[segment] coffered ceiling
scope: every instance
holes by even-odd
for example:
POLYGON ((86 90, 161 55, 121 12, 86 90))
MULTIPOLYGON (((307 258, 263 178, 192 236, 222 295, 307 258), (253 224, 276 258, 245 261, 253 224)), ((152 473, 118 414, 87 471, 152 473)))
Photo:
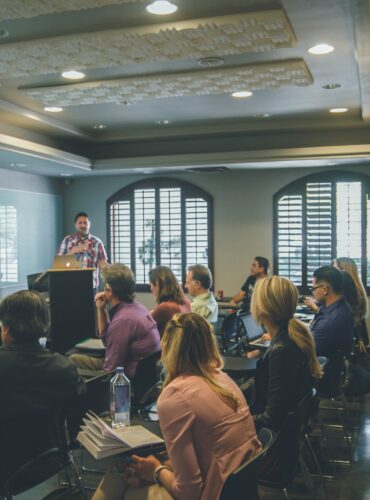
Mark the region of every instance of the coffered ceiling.
POLYGON ((50 175, 102 175, 117 173, 177 171, 196 166, 202 168, 223 166, 232 169, 280 166, 321 166, 336 163, 366 163, 370 157, 369 4, 364 0, 171 0, 177 7, 176 13, 159 16, 145 10, 150 0, 0 0, 0 167, 50 175), (310 54, 308 49, 320 43, 330 44, 335 50, 323 55, 310 54), (71 70, 82 72, 83 76, 76 80, 65 79, 61 73, 71 70), (233 92, 248 92, 248 97, 231 97, 233 92), (345 113, 330 113, 330 108, 347 108, 345 113))

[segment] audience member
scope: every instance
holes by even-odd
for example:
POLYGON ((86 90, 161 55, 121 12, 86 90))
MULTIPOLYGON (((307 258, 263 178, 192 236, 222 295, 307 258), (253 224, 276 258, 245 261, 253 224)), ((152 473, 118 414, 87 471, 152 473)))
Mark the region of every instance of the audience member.
POLYGON ((310 325, 310 330, 313 336, 315 343, 317 355, 330 357, 339 349, 346 353, 350 353, 353 344, 354 330, 354 320, 351 308, 344 298, 342 293, 343 281, 341 272, 333 266, 322 266, 315 271, 313 275, 313 283, 312 290, 314 299, 306 299, 305 303, 314 308, 315 316, 310 325))
POLYGON ((230 302, 230 305, 236 306, 242 301, 242 307, 243 311, 248 312, 250 311, 250 307, 253 290, 257 280, 261 279, 267 276, 269 271, 269 262, 267 258, 259 256, 256 256, 251 264, 250 270, 250 274, 245 282, 242 286, 240 291, 234 296, 230 302))
POLYGON ((104 291, 97 293, 95 300, 98 318, 98 331, 106 347, 105 359, 77 354, 73 354, 70 358, 81 368, 110 371, 115 369, 119 366, 124 366, 126 375, 132 378, 135 374, 138 361, 160 350, 160 336, 155 322, 147 309, 141 304, 134 300, 135 294, 135 277, 132 271, 125 265, 117 263, 106 267, 103 271, 104 285, 104 291))
POLYGON ((44 299, 38 292, 30 291, 19 291, 4 298, 0 304, 1 337, 3 344, 0 350, 0 394, 1 404, 0 420, 4 421, 23 414, 26 418, 27 412, 36 412, 61 408, 83 394, 86 390, 85 385, 78 373, 76 367, 70 360, 59 354, 51 353, 39 344, 39 338, 45 336, 49 326, 48 307, 44 299))
POLYGON ((253 294, 251 305, 251 311, 254 318, 257 322, 262 322, 272 340, 268 349, 258 363, 255 377, 248 382, 245 389, 248 400, 252 400, 251 409, 257 429, 265 426, 276 430, 280 429, 287 414, 296 407, 313 386, 315 379, 319 379, 322 375, 322 371, 316 357, 312 336, 305 324, 294 318, 294 314, 297 306, 298 294, 296 287, 288 279, 278 276, 271 276, 257 281, 253 294))
POLYGON ((193 299, 191 306, 192 312, 199 314, 212 324, 216 323, 218 316, 218 305, 213 294, 210 290, 212 286, 212 275, 209 269, 203 265, 198 264, 196 265, 189 266, 186 278, 186 283, 185 285, 193 299))
POLYGON ((363 340, 367 345, 369 341, 365 320, 368 314, 368 303, 367 294, 358 272, 357 266, 354 260, 348 257, 341 257, 333 260, 333 265, 343 272, 348 274, 352 279, 355 286, 356 293, 352 301, 347 300, 352 308, 354 317, 356 337, 363 340))
POLYGON ((158 330, 162 338, 166 326, 169 320, 177 313, 185 313, 191 311, 191 306, 189 301, 182 291, 181 287, 171 269, 165 266, 159 266, 149 271, 149 278, 151 291, 158 305, 150 312, 157 324, 158 330))
POLYGON ((76 232, 64 238, 58 250, 58 255, 76 255, 82 260, 85 255, 87 259, 86 266, 95 268, 93 279, 93 286, 96 291, 99 285, 99 268, 102 269, 107 265, 107 255, 103 244, 101 240, 89 232, 91 224, 88 214, 84 212, 80 212, 76 214, 74 221, 76 232))
POLYGON ((251 415, 240 390, 234 382, 222 371, 222 359, 218 351, 216 341, 208 322, 199 315, 192 313, 175 316, 168 324, 162 340, 162 360, 166 374, 163 391, 158 400, 158 413, 160 425, 167 448, 169 461, 163 464, 154 456, 143 457, 133 456, 133 463, 128 465, 125 472, 128 482, 137 488, 130 488, 125 491, 126 481, 116 474, 106 474, 92 500, 108 500, 148 498, 189 500, 194 499, 218 499, 227 476, 236 469, 243 460, 253 456, 260 447, 251 415), (154 480, 159 484, 153 485, 154 480))

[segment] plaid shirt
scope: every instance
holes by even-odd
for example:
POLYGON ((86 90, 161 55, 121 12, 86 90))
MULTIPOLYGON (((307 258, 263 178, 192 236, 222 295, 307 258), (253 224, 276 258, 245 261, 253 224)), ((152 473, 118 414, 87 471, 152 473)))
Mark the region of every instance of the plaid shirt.
POLYGON ((107 255, 102 241, 89 233, 86 237, 82 237, 78 232, 65 237, 62 242, 57 255, 65 255, 70 252, 72 248, 81 244, 87 241, 87 250, 84 252, 76 255, 82 258, 85 254, 87 258, 87 267, 94 267, 95 269, 93 276, 93 284, 94 288, 98 288, 99 282, 99 260, 107 260, 107 255))

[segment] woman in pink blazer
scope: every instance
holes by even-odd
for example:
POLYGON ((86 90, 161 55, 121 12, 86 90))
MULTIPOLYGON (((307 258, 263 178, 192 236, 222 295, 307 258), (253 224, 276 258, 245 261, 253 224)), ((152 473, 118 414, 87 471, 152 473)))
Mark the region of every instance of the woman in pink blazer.
POLYGON ((221 493, 223 485, 229 475, 246 459, 253 456, 261 447, 257 438, 254 423, 244 398, 238 386, 222 371, 222 359, 219 353, 214 335, 208 322, 197 313, 176 314, 168 324, 162 340, 162 360, 166 373, 163 390, 158 400, 158 413, 161 428, 166 445, 169 459, 162 463, 157 457, 151 456, 145 457, 133 456, 133 462, 126 470, 126 478, 132 487, 125 490, 125 480, 116 475, 105 478, 94 496, 94 500, 110 499, 140 499, 217 500, 221 493))

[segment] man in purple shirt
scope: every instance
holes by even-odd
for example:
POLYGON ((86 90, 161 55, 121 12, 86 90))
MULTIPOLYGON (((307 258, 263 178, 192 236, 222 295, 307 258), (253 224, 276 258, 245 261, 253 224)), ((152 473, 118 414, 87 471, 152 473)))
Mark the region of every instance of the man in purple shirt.
POLYGON ((104 291, 97 294, 95 300, 98 318, 98 331, 106 347, 105 359, 75 354, 70 357, 80 368, 109 371, 114 370, 119 366, 123 366, 127 375, 132 379, 135 374, 138 361, 160 351, 160 338, 156 323, 146 308, 134 300, 135 292, 135 278, 133 273, 126 265, 116 263, 106 267, 103 271, 104 285, 104 291))

